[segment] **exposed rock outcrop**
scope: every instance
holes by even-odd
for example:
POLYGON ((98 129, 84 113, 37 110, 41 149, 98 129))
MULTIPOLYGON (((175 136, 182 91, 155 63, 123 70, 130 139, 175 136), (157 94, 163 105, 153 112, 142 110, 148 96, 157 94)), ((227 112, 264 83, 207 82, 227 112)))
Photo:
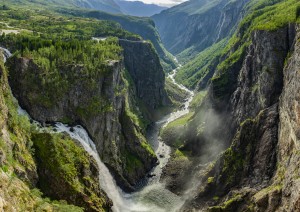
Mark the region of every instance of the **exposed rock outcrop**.
POLYGON ((34 119, 43 123, 60 121, 71 124, 80 124, 85 127, 95 143, 101 159, 109 168, 122 188, 129 191, 133 191, 135 185, 156 163, 156 156, 143 135, 143 129, 139 126, 138 117, 133 113, 133 108, 139 105, 133 105, 132 100, 140 101, 150 109, 155 110, 170 103, 164 88, 164 74, 158 58, 150 43, 139 41, 121 41, 124 48, 125 64, 131 76, 126 75, 123 60, 117 61, 109 61, 103 66, 103 70, 97 70, 89 75, 83 71, 84 67, 79 65, 68 65, 59 67, 59 75, 54 84, 45 81, 42 76, 44 70, 37 66, 32 59, 14 57, 9 60, 10 82, 13 92, 20 103, 34 119), (135 86, 135 91, 131 92, 132 88, 127 86, 135 86), (133 84, 129 81, 133 78, 133 84))
POLYGON ((112 202, 100 188, 99 181, 99 170, 93 158, 82 148, 76 145, 75 141, 66 135, 43 133, 33 134, 33 140, 35 151, 35 155, 37 163, 39 179, 37 184, 44 194, 47 196, 57 200, 65 200, 70 204, 76 205, 82 207, 87 211, 109 211, 112 205, 112 202))
POLYGON ((153 48, 151 43, 144 41, 133 41, 121 39, 118 41, 124 50, 124 60, 125 66, 134 82, 136 90, 137 97, 141 99, 149 109, 153 110, 165 106, 170 106, 171 102, 168 97, 164 87, 165 85, 165 76, 164 72, 154 48, 153 48))
MULTIPOLYGON (((95 143, 100 156, 105 164, 110 168, 122 188, 133 190, 132 186, 152 168, 156 161, 155 155, 146 148, 148 145, 145 140, 140 140, 141 133, 139 127, 134 124, 130 117, 129 110, 126 105, 126 97, 122 91, 127 91, 122 74, 124 68, 121 61, 111 61, 106 68, 107 71, 99 74, 91 79, 90 76, 80 75, 82 67, 78 66, 69 66, 61 69, 64 78, 63 82, 68 84, 63 92, 56 95, 51 95, 49 88, 41 83, 42 79, 37 79, 33 82, 29 80, 31 76, 39 75, 42 70, 31 60, 24 58, 12 58, 9 62, 10 78, 10 82, 13 92, 20 103, 29 113, 34 119, 43 123, 60 121, 72 124, 79 123, 85 127, 91 136, 95 143), (132 166, 129 172, 129 164, 124 163, 128 158, 128 154, 132 155, 137 161, 141 161, 139 166, 132 166), (131 172, 135 173, 134 177, 131 172)), ((54 86, 52 92, 56 92, 54 86)))
MULTIPOLYGON (((209 93, 210 97, 202 107, 212 107, 221 118, 217 121, 221 123, 215 132, 223 137, 218 137, 221 141, 231 145, 204 174, 201 179, 201 191, 194 200, 186 204, 186 209, 197 208, 206 208, 210 205, 217 205, 209 209, 215 211, 229 210, 229 203, 234 202, 234 210, 240 210, 251 207, 261 211, 273 211, 280 206, 282 199, 293 211, 299 200, 299 194, 296 189, 290 192, 290 185, 294 183, 297 188, 297 179, 291 177, 299 174, 292 166, 289 172, 286 164, 293 160, 293 164, 297 164, 297 156, 291 152, 297 152, 297 148, 294 143, 297 139, 297 125, 290 124, 295 122, 298 113, 297 103, 298 93, 294 91, 296 83, 291 83, 298 81, 297 72, 297 45, 289 65, 285 66, 286 59, 294 48, 296 31, 295 26, 291 24, 275 31, 254 31, 251 38, 252 42, 243 58, 242 68, 238 69, 239 61, 226 72, 221 74, 217 80, 212 82, 209 93), (287 182, 285 190, 281 190, 283 182, 287 182), (231 194, 235 189, 235 196, 231 194), (294 197, 284 199, 290 195, 294 197)), ((209 137, 200 137, 190 146, 205 147, 205 140, 209 141, 209 137)), ((213 126, 208 118, 205 125, 213 126)))
MULTIPOLYGON (((42 154, 37 149, 33 150, 32 131, 32 127, 28 118, 18 114, 18 105, 11 93, 7 78, 7 72, 1 63, 0 70, 1 74, 0 79, 0 186, 0 211, 59 211, 63 210, 72 211, 81 211, 82 209, 73 205, 69 205, 64 201, 59 201, 53 202, 44 196, 37 188, 38 182, 42 179, 39 171, 40 167, 36 160, 37 155, 42 154)), ((106 207, 102 208, 106 203, 110 206, 110 202, 104 193, 98 193, 98 198, 108 202, 101 204, 94 202, 99 211, 103 211, 106 207)), ((89 175, 90 177, 88 180, 92 181, 95 190, 100 190, 98 179, 98 175, 89 175)), ((62 148, 60 149, 52 149, 49 153, 53 155, 61 155, 63 158, 68 150, 62 148)), ((60 186, 67 182, 61 177, 60 183, 52 184, 53 188, 58 188, 57 192, 63 188, 60 186)), ((88 164, 92 161, 89 156, 82 154, 80 158, 88 164)), ((60 173, 65 173, 70 171, 69 166, 61 167, 60 173)), ((84 179, 82 177, 88 175, 83 174, 76 179, 80 182, 84 179)), ((90 187, 90 185, 81 185, 82 191, 90 187)), ((82 195, 77 202, 88 200, 82 195)), ((58 164, 52 163, 52 158, 47 158, 49 163, 55 166, 58 164)), ((72 143, 78 150, 85 151, 77 146, 72 142, 72 143)), ((49 147, 47 142, 46 149, 49 147)))
POLYGON ((280 117, 279 128, 279 134, 277 158, 278 161, 276 174, 273 179, 273 184, 268 189, 256 196, 256 202, 257 210, 262 211, 272 211, 276 210, 281 211, 300 211, 300 195, 299 191, 300 187, 300 183, 299 178, 300 174, 299 170, 300 164, 299 165, 300 158, 299 154, 300 128, 300 99, 299 90, 300 72, 299 74, 300 66, 300 44, 299 40, 300 36, 300 30, 298 25, 296 39, 291 41, 295 45, 291 51, 291 56, 287 58, 287 62, 283 72, 284 76, 283 85, 283 89, 279 103, 279 113, 280 117), (263 199, 263 196, 266 199, 265 204, 260 204, 259 200, 263 199), (278 201, 274 203, 273 198, 278 198, 278 201), (274 193, 274 189, 279 192, 274 193))

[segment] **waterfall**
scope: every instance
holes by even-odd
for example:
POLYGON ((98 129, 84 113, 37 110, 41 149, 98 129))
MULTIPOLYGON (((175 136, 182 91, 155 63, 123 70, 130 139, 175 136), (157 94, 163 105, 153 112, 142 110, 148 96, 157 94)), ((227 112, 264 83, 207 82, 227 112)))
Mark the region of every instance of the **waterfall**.
MULTIPOLYGON (((106 192, 108 196, 113 202, 112 210, 115 212, 151 212, 153 211, 158 212, 175 211, 183 205, 183 200, 178 196, 166 189, 164 184, 159 182, 163 167, 167 164, 171 152, 171 148, 162 142, 159 137, 159 130, 168 123, 185 114, 188 113, 188 106, 191 100, 193 94, 191 91, 191 97, 187 101, 183 110, 172 113, 155 123, 155 126, 150 136, 152 141, 152 145, 155 146, 155 151, 161 163, 153 169, 152 173, 154 173, 155 177, 151 178, 143 188, 139 191, 129 194, 124 193, 117 185, 113 177, 101 159, 97 151, 94 143, 84 128, 78 125, 73 127, 60 123, 56 123, 52 129, 42 127, 41 124, 31 119, 28 113, 19 106, 18 111, 19 115, 25 115, 35 123, 39 128, 41 132, 58 133, 66 132, 72 138, 78 141, 88 154, 94 158, 99 168, 99 180, 101 188, 106 192), (163 158, 159 157, 164 154, 163 158)), ((4 54, 5 60, 12 55, 8 50, 0 47, 4 54)), ((176 73, 176 69, 174 71, 173 79, 176 73)))
POLYGON ((11 52, 8 50, 2 47, 0 47, 0 49, 3 53, 3 58, 4 64, 6 62, 8 58, 12 56, 11 52))
POLYGON ((113 178, 108 169, 105 165, 101 160, 98 153, 97 152, 95 144, 93 142, 88 135, 88 134, 84 128, 80 126, 70 127, 61 123, 57 123, 56 122, 55 127, 57 133, 65 132, 69 134, 71 138, 72 138, 80 142, 81 146, 85 149, 88 154, 92 156, 95 160, 99 169, 99 179, 101 188, 106 192, 109 198, 113 200, 114 206, 113 205, 113 210, 117 212, 121 211, 120 208, 122 205, 126 205, 124 201, 120 190, 117 186, 113 178))
POLYGON ((220 28, 218 34, 216 41, 218 41, 220 37, 222 29, 226 19, 226 16, 225 11, 222 15, 223 17, 220 28))
POLYGON ((165 189, 163 184, 157 183, 147 186, 142 190, 138 192, 131 194, 126 194, 117 186, 115 181, 107 168, 100 158, 95 145, 84 128, 78 125, 74 127, 70 127, 65 125, 61 123, 56 123, 54 128, 57 129, 51 132, 59 133, 64 132, 68 133, 70 137, 80 142, 82 146, 95 160, 99 168, 99 179, 101 188, 106 192, 108 196, 113 202, 113 206, 112 210, 115 212, 152 212, 150 211, 162 212, 166 211, 166 207, 170 209, 176 205, 176 203, 181 203, 181 200, 176 195, 165 189))

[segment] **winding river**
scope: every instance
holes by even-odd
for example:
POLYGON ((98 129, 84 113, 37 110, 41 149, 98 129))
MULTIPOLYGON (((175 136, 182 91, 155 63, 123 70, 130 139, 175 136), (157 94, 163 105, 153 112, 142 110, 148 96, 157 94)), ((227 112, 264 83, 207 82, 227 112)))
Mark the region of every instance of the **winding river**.
MULTIPOLYGON (((194 93, 176 82, 174 78, 178 69, 174 69, 168 76, 172 81, 175 84, 189 93, 189 96, 186 100, 182 109, 171 113, 165 116, 155 123, 153 125, 147 134, 148 141, 152 146, 159 160, 159 163, 150 173, 151 178, 147 178, 143 184, 142 188, 138 191, 130 194, 125 193, 117 186, 115 181, 107 168, 100 158, 98 153, 97 153, 95 145, 84 128, 78 125, 73 127, 68 126, 61 123, 56 123, 54 127, 51 131, 51 133, 55 133, 66 132, 73 138, 79 141, 82 146, 96 161, 100 171, 99 174, 99 180, 102 188, 113 202, 113 206, 112 210, 115 212, 157 212, 176 211, 184 203, 181 197, 178 196, 166 189, 164 184, 160 182, 163 167, 167 164, 170 157, 171 149, 168 145, 164 144, 159 135, 160 129, 164 127, 169 123, 185 115, 189 112, 189 106, 192 100, 194 93)), ((4 53, 4 62, 12 54, 6 49, 0 48, 4 53)), ((30 118, 27 112, 20 108, 19 109, 19 114, 28 116, 30 118)), ((42 131, 45 130, 49 131, 49 128, 41 128, 42 131)))

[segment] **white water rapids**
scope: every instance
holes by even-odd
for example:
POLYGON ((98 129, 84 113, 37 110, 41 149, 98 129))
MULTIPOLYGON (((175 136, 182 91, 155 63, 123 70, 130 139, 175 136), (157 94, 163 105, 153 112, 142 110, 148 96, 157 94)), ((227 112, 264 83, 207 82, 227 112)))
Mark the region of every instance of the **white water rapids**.
MULTIPOLYGON (((68 133, 70 137, 79 141, 82 146, 95 160, 99 168, 99 179, 101 188, 106 192, 108 196, 113 202, 113 206, 112 210, 115 212, 160 212, 175 211, 183 205, 183 200, 165 188, 163 183, 159 182, 163 168, 167 163, 170 157, 171 148, 165 144, 163 142, 159 136, 160 129, 169 123, 190 112, 188 108, 194 94, 183 86, 177 83, 174 78, 178 69, 175 69, 168 77, 178 86, 188 92, 190 96, 186 101, 183 108, 164 117, 162 119, 155 123, 151 130, 149 130, 147 137, 155 152, 159 160, 159 165, 156 166, 149 175, 154 177, 146 179, 143 188, 138 191, 131 194, 126 194, 117 186, 115 181, 107 168, 99 156, 94 143, 90 138, 87 132, 83 127, 79 126, 70 127, 61 123, 56 123, 54 127, 49 131, 49 128, 43 128, 39 125, 41 131, 45 131, 53 133, 59 133, 64 132, 68 133)), ((4 61, 12 55, 7 49, 1 48, 4 53, 4 61)), ((28 116, 30 118, 27 112, 20 108, 19 109, 19 114, 28 116)))

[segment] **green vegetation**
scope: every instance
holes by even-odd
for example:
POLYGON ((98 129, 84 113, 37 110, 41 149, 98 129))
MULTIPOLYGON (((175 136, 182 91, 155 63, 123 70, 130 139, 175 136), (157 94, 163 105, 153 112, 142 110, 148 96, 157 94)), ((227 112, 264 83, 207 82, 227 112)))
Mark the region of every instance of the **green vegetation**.
POLYGON ((210 177, 207 179, 207 183, 210 184, 214 182, 214 177, 210 177))
POLYGON ((273 193, 275 191, 280 192, 282 189, 282 185, 280 184, 278 185, 272 185, 261 190, 257 193, 254 196, 255 199, 260 199, 269 194, 269 193, 273 193))
POLYGON ((194 95, 194 97, 191 103, 190 102, 190 107, 194 110, 196 110, 201 104, 205 98, 207 94, 207 93, 206 89, 205 91, 200 91, 194 95))
POLYGON ((206 49, 200 53, 194 58, 180 68, 176 76, 176 80, 181 83, 187 87, 191 89, 195 89, 198 84, 202 81, 205 80, 203 87, 205 87, 209 79, 208 75, 216 66, 222 53, 223 48, 224 48, 227 43, 227 39, 224 39, 206 49))
POLYGON ((225 182, 227 186, 233 186, 238 180, 241 176, 238 174, 243 170, 245 161, 244 155, 243 155, 237 151, 235 151, 231 148, 229 148, 224 152, 222 161, 223 165, 222 167, 221 177, 225 177, 223 178, 226 179, 226 182, 225 182))
POLYGON ((249 3, 247 7, 247 14, 245 18, 241 22, 237 32, 230 40, 227 46, 223 50, 223 58, 226 54, 226 59, 221 63, 217 67, 217 71, 214 77, 211 79, 214 90, 215 96, 218 98, 222 98, 226 96, 226 93, 230 92, 234 83, 234 79, 230 78, 230 72, 234 71, 234 69, 239 68, 242 61, 245 55, 246 50, 251 43, 251 35, 254 30, 276 30, 288 24, 297 22, 296 15, 297 14, 296 9, 300 4, 300 2, 296 0, 285 0, 287 1, 279 0, 257 0, 249 3))
POLYGON ((166 91, 172 102, 175 106, 180 107, 185 100, 188 96, 189 94, 184 90, 179 87, 170 80, 172 79, 166 78, 165 85, 165 87, 166 91))
POLYGON ((121 13, 120 9, 117 4, 113 1, 99 0, 63 0, 65 1, 57 0, 50 0, 52 1, 46 0, 37 0, 33 1, 25 0, 10 0, 9 3, 10 4, 18 6, 20 4, 25 7, 31 7, 42 8, 46 6, 50 6, 55 8, 58 7, 63 7, 72 8, 76 7, 80 8, 95 9, 101 10, 112 13, 121 13))
POLYGON ((165 143, 166 142, 169 145, 173 147, 177 148, 181 147, 184 143, 185 140, 183 136, 185 132, 187 127, 187 123, 190 121, 194 114, 195 113, 189 113, 189 114, 177 119, 174 121, 169 123, 168 125, 161 129, 161 130, 160 134, 165 143))
MULTIPOLYGON (((181 59, 188 58, 192 59, 183 66, 179 71, 176 78, 179 82, 190 88, 195 88, 199 84, 201 89, 205 88, 211 77, 216 97, 222 98, 228 90, 230 91, 234 82, 230 75, 230 71, 240 65, 245 55, 247 49, 251 42, 251 35, 254 30, 276 30, 290 23, 295 23, 299 17, 300 12, 300 2, 296 0, 253 0, 246 7, 246 17, 241 22, 236 32, 229 41, 226 38, 208 48, 201 52, 196 56, 189 52, 194 52, 193 47, 184 51, 180 55, 181 59), (215 76, 213 77, 214 72, 216 72, 215 76)), ((195 13, 201 13, 214 4, 214 2, 210 2, 206 6, 195 13)), ((171 10, 175 11, 180 10, 188 11, 190 9, 183 7, 175 7, 171 10)), ((192 4, 187 4, 189 8, 192 4)), ((192 12, 195 9, 190 8, 192 12)))
POLYGON ((216 206, 210 207, 209 206, 208 211, 213 212, 220 212, 224 211, 225 212, 236 211, 238 204, 242 202, 243 200, 243 199, 242 195, 235 195, 235 196, 222 204, 222 206, 216 206))
POLYGON ((142 167, 143 167, 143 165, 140 159, 135 155, 127 151, 126 151, 124 155, 126 161, 125 165, 126 163, 126 171, 129 173, 134 174, 136 170, 137 170, 142 167))
POLYGON ((92 208, 95 210, 104 211, 106 201, 103 197, 99 196, 100 190, 98 182, 98 172, 91 171, 91 167, 96 165, 91 164, 89 155, 84 149, 75 144, 75 142, 69 137, 63 134, 35 133, 32 138, 33 139, 37 162, 39 169, 39 186, 46 194, 55 199, 64 199, 69 202, 86 208, 92 208))
POLYGON ((27 117, 21 116, 18 115, 17 104, 13 97, 11 92, 8 86, 6 69, 0 64, 0 82, 1 87, 0 94, 0 125, 3 130, 0 134, 0 151, 5 155, 6 159, 5 165, 3 163, 4 170, 9 171, 19 170, 20 174, 23 173, 23 175, 26 171, 33 171, 36 169, 34 161, 32 157, 32 142, 30 137, 31 135, 31 126, 29 121, 27 117), (12 153, 11 147, 12 145, 17 150, 12 153), (6 138, 2 133, 7 133, 6 138), (6 125, 7 129, 2 127, 6 125))
POLYGON ((0 67, 0 132, 0 152, 2 156, 0 171, 1 196, 6 202, 3 210, 11 211, 15 210, 22 211, 37 211, 52 210, 60 212, 69 211, 78 212, 84 210, 78 206, 69 205, 64 201, 52 201, 44 196, 38 189, 31 189, 28 187, 32 187, 36 177, 36 163, 33 158, 34 153, 36 153, 33 147, 32 137, 32 133, 35 132, 35 127, 31 125, 27 117, 19 115, 17 111, 18 107, 17 103, 13 97, 10 90, 7 79, 7 73, 1 62, 0 67))
POLYGON ((187 159, 187 153, 182 151, 178 149, 176 149, 174 153, 175 159, 176 160, 177 159, 178 161, 178 159, 182 160, 183 159, 187 159))
POLYGON ((296 18, 297 20, 300 16, 300 6, 298 5, 296 9, 296 18))

